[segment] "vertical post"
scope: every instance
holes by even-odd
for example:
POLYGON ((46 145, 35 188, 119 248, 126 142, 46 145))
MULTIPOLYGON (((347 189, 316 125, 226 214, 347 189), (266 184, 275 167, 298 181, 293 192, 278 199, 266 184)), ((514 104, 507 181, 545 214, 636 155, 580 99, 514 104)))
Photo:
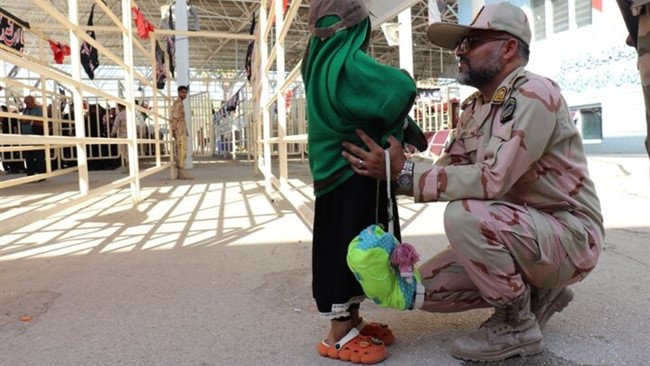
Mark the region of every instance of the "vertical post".
POLYGON ((209 156, 211 156, 215 155, 216 147, 216 135, 214 119, 213 110, 213 105, 211 101, 209 101, 210 105, 209 104, 210 110, 209 127, 206 132, 207 136, 209 136, 209 156))
POLYGON ((269 141, 271 132, 270 125, 270 117, 267 105, 269 98, 269 83, 268 76, 264 71, 268 62, 268 40, 265 35, 266 26, 268 19, 268 15, 266 9, 268 2, 263 0, 260 7, 259 26, 260 38, 259 36, 260 58, 260 105, 262 113, 262 133, 263 147, 260 152, 262 155, 259 161, 260 168, 265 178, 265 189, 268 194, 272 194, 271 169, 271 144, 269 141))
MULTIPOLYGON (((413 51, 412 28, 411 8, 409 7, 398 14, 399 32, 398 30, 399 38, 399 54, 400 68, 406 70, 414 79, 413 68, 413 51)), ((414 115, 414 107, 409 113, 412 118, 414 115)))
MULTIPOLYGON (((49 128, 50 122, 53 118, 52 111, 54 111, 54 97, 52 100, 51 108, 47 108, 47 106, 43 104, 43 118, 44 116, 43 126, 44 136, 49 136, 50 134, 49 128)), ((44 147, 45 147, 44 152, 45 165, 46 169, 45 173, 51 173, 53 169, 52 168, 51 160, 52 160, 50 145, 49 143, 46 143, 44 147)), ((52 123, 53 129, 54 127, 54 123, 52 123)))
POLYGON ((231 150, 230 152, 231 158, 232 160, 236 160, 236 152, 237 148, 236 131, 234 121, 230 123, 230 142, 231 140, 230 146, 231 150))
MULTIPOLYGON (((79 190, 82 195, 88 194, 89 190, 89 180, 86 149, 86 145, 83 139, 85 138, 85 123, 84 119, 82 89, 78 86, 73 86, 72 89, 73 96, 75 136, 79 139, 76 146, 79 180, 79 190)), ((71 53, 71 65, 81 65, 80 54, 78 51, 81 45, 78 37, 73 28, 69 30, 70 40, 71 53)), ((77 26, 79 25, 78 16, 78 0, 69 0, 69 19, 72 24, 77 26)), ((75 80, 81 80, 81 67, 73 67, 71 71, 72 78, 75 80)))
MULTIPOLYGON (((177 85, 185 85, 189 87, 189 38, 185 35, 181 36, 176 36, 175 50, 176 62, 177 85)), ((191 90, 184 102, 185 119, 189 135, 187 139, 186 154, 186 159, 185 166, 189 169, 193 168, 192 154, 193 152, 193 142, 194 132, 192 126, 190 96, 191 90)), ((176 30, 181 31, 188 31, 187 6, 187 0, 176 0, 175 5, 175 22, 176 30)))
POLYGON ((287 126, 286 115, 286 103, 284 91, 281 89, 285 81, 285 57, 284 40, 281 36, 284 22, 283 5, 282 1, 278 0, 273 3, 275 10, 275 26, 276 68, 277 91, 278 95, 277 101, 278 105, 277 111, 278 127, 278 143, 280 186, 285 189, 288 181, 288 166, 287 145, 284 139, 287 134, 286 131, 287 126))
POLYGON ((399 46, 400 68, 404 69, 413 77, 413 51, 412 28, 411 8, 409 7, 398 14, 399 32, 399 46))
MULTIPOLYGON (((159 115, 160 111, 158 97, 159 90, 157 86, 153 89, 152 98, 152 105, 154 128, 155 150, 155 166, 160 168, 161 162, 161 154, 162 152, 160 148, 161 143, 160 136, 160 122, 159 115)), ((158 40, 158 36, 152 36, 152 52, 155 56, 155 45, 158 40)), ((168 85, 169 85, 170 76, 167 67, 164 68, 165 75, 168 85)), ((166 58, 167 62, 164 65, 169 65, 170 60, 168 59, 167 52, 164 52, 164 61, 166 58)), ((153 84, 157 85, 157 82, 153 84)))
MULTIPOLYGON (((50 112, 48 112, 47 103, 47 82, 45 76, 41 74, 39 78, 39 85, 41 89, 41 102, 43 122, 43 130, 44 136, 49 136, 49 121, 52 117, 50 112)), ((49 143, 46 143, 44 147, 44 153, 45 165, 46 169, 45 174, 52 172, 51 164, 50 147, 49 143)), ((45 59, 44 46, 44 40, 40 36, 38 40, 39 46, 40 59, 43 60, 45 59)), ((52 106, 51 110, 55 109, 52 106)), ((54 102, 54 97, 52 101, 54 102)))
POLYGON ((132 178, 130 184, 132 203, 137 204, 140 200, 140 192, 138 158, 138 153, 136 117, 136 113, 141 113, 135 110, 133 57, 132 30, 131 1, 129 0, 122 0, 122 22, 125 26, 127 32, 122 34, 123 43, 124 62, 128 69, 123 70, 126 107, 127 127, 127 136, 128 142, 127 146, 128 156, 129 173, 132 178))

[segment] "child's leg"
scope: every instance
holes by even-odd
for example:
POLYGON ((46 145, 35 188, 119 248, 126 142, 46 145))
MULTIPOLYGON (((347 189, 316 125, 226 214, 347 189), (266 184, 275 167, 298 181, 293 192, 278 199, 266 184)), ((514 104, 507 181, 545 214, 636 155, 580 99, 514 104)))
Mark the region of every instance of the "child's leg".
POLYGON ((326 339, 326 342, 331 346, 335 344, 345 336, 349 333, 352 328, 351 321, 351 316, 334 319, 330 321, 330 329, 326 339))
POLYGON ((351 326, 354 327, 358 326, 362 320, 359 314, 360 304, 352 304, 349 309, 350 313, 351 322, 351 326))

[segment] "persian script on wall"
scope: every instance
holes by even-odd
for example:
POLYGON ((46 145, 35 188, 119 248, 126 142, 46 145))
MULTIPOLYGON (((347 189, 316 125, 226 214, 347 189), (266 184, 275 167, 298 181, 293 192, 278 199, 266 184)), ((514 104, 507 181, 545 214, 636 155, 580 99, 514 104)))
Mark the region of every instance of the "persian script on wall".
POLYGON ((581 92, 588 90, 616 87, 624 85, 640 85, 640 79, 636 64, 637 56, 636 52, 633 48, 625 46, 618 46, 605 50, 586 53, 572 58, 568 58, 560 65, 560 71, 553 77, 561 87, 563 91, 570 91, 581 92))

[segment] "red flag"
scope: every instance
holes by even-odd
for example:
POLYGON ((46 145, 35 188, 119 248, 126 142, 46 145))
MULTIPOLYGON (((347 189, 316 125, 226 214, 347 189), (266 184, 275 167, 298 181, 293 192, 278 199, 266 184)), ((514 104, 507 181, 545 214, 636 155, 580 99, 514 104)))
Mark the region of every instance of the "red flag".
POLYGON ((155 30, 154 26, 151 24, 139 10, 138 8, 134 6, 131 9, 134 16, 137 27, 137 33, 140 38, 145 40, 149 38, 149 33, 155 30))
POLYGON ((57 64, 62 64, 65 57, 65 56, 69 56, 71 54, 71 50, 69 46, 60 42, 55 42, 51 40, 48 40, 51 50, 52 50, 54 59, 57 64))

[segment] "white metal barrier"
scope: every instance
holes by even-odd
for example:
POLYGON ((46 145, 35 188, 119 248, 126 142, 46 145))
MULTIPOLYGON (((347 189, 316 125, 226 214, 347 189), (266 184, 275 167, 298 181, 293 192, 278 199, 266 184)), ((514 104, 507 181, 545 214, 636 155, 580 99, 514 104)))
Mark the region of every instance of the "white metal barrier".
MULTIPOLYGON (((272 3, 268 0, 262 0, 259 12, 259 19, 256 34, 256 47, 254 56, 253 89, 253 102, 254 118, 253 135, 256 142, 255 159, 255 167, 264 177, 266 191, 270 194, 275 190, 279 191, 290 203, 308 226, 313 224, 313 211, 306 200, 290 185, 288 166, 288 153, 297 151, 304 153, 304 147, 307 141, 306 132, 296 134, 295 131, 301 131, 301 127, 294 128, 287 119, 287 92, 294 90, 296 85, 300 83, 299 76, 301 63, 296 64, 287 74, 285 62, 285 50, 284 39, 289 30, 302 3, 301 0, 292 1, 284 13, 282 2, 276 1, 272 3), (273 156, 277 151, 278 177, 273 172, 273 156)), ((293 99, 300 96, 290 95, 293 99)))
MULTIPOLYGON (((0 156, 10 152, 10 159, 19 159, 26 151, 43 150, 45 154, 46 173, 23 177, 4 176, 0 184, 1 189, 74 172, 78 174, 80 199, 87 199, 124 185, 130 185, 131 198, 134 203, 140 202, 140 179, 146 176, 171 167, 170 162, 162 162, 159 149, 155 150, 155 167, 140 171, 137 164, 139 143, 152 143, 158 147, 161 141, 157 133, 153 139, 139 139, 136 126, 136 113, 148 111, 135 104, 134 91, 134 80, 138 80, 140 87, 152 89, 154 107, 170 98, 156 89, 155 82, 133 67, 133 52, 137 51, 141 57, 150 61, 151 69, 155 71, 155 35, 146 43, 133 36, 130 1, 122 1, 121 16, 117 15, 101 1, 93 2, 96 6, 95 12, 102 12, 113 22, 113 26, 102 27, 101 31, 122 33, 124 43, 124 57, 118 57, 86 33, 88 26, 80 25, 78 3, 70 0, 68 14, 63 14, 50 2, 42 0, 27 0, 34 6, 49 14, 51 24, 34 25, 28 29, 23 29, 27 42, 35 42, 41 48, 38 56, 25 54, 0 43, 0 61, 4 69, 12 67, 24 70, 28 77, 23 79, 3 75, 0 80, 4 87, 4 99, 9 105, 20 106, 24 95, 33 95, 43 107, 43 117, 26 116, 0 112, 0 117, 14 118, 18 120, 39 120, 46 126, 42 135, 23 135, 9 131, 0 135, 0 156), (91 83, 82 81, 79 50, 83 41, 97 50, 104 66, 119 68, 124 88, 124 98, 118 97, 91 83), (127 144, 130 164, 130 175, 103 186, 90 188, 89 163, 98 160, 115 158, 114 151, 108 147, 113 144, 127 144), (92 108, 92 99, 109 103, 124 103, 127 111, 127 138, 111 138, 105 135, 107 126, 100 121, 105 109, 97 101, 92 108), (49 63, 48 36, 50 29, 68 29, 70 53, 71 70, 65 70, 49 63), (68 117, 57 107, 62 99, 59 88, 67 90, 68 117), (53 161, 61 163, 58 170, 53 161)), ((3 222, 0 228, 1 233, 7 232, 39 218, 39 213, 30 213, 28 218, 23 217, 3 222)), ((152 112, 156 133, 159 128, 159 122, 165 118, 155 107, 152 112)), ((10 12, 17 3, 2 5, 10 12)))
POLYGON ((204 92, 188 96, 189 97, 192 116, 192 125, 191 127, 194 132, 193 135, 193 152, 194 156, 212 156, 215 150, 214 133, 214 125, 212 122, 212 102, 209 93, 204 92))

